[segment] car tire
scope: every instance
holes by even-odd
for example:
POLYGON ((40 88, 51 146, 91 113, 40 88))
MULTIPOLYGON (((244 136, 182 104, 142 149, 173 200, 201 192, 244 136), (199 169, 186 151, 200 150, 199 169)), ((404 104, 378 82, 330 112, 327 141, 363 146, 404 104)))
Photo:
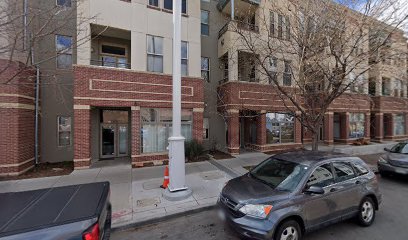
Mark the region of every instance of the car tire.
POLYGON ((375 205, 375 204, 372 198, 368 197, 365 197, 362 201, 360 205, 358 214, 357 219, 360 226, 366 227, 371 226, 374 221, 376 212, 375 205))
POLYGON ((289 220, 282 223, 277 230, 275 235, 274 240, 286 240, 290 239, 297 240, 301 240, 302 236, 301 228, 300 227, 298 222, 294 220, 289 220))
POLYGON ((390 177, 390 173, 382 171, 379 171, 379 173, 381 176, 381 177, 385 178, 390 177))

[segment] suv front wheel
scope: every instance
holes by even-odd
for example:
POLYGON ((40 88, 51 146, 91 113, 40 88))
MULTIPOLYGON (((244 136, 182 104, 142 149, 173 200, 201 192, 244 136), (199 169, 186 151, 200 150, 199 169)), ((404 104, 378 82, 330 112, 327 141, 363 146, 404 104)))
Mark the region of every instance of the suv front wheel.
POLYGON ((277 240, 300 240, 302 236, 302 233, 299 225, 298 222, 297 222, 293 220, 288 220, 290 221, 286 221, 282 224, 280 226, 276 234, 274 239, 277 240))
POLYGON ((359 209, 358 217, 357 218, 360 225, 366 227, 372 225, 373 221, 374 223, 375 215, 375 205, 371 197, 365 197, 361 203, 359 209))

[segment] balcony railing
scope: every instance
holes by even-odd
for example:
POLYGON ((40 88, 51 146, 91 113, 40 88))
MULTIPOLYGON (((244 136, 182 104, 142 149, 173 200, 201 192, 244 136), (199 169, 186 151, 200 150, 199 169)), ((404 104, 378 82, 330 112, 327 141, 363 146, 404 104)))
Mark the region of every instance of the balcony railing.
MULTIPOLYGON (((219 0, 218 5, 217 3, 217 7, 221 12, 224 9, 231 0, 219 0)), ((237 2, 238 1, 246 2, 252 5, 258 5, 259 7, 261 0, 233 0, 237 2)))
POLYGON ((100 66, 116 68, 129 69, 131 68, 131 65, 128 63, 109 62, 99 60, 92 60, 90 61, 91 65, 96 66, 100 66))
POLYGON ((218 38, 219 38, 229 30, 232 25, 232 24, 236 23, 237 29, 234 30, 245 30, 255 32, 255 33, 259 33, 259 28, 257 25, 248 23, 246 22, 234 20, 231 20, 225 24, 220 30, 218 34, 218 38))

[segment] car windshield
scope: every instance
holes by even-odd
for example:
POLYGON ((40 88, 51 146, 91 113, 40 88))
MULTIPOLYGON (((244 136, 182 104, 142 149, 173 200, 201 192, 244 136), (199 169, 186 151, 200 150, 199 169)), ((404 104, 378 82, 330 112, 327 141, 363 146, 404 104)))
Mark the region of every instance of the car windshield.
POLYGON ((408 143, 400 143, 391 148, 390 152, 394 153, 407 154, 408 154, 408 143))
POLYGON ((250 171, 250 176, 268 185, 272 188, 277 190, 288 191, 292 192, 296 187, 299 183, 309 168, 307 166, 292 162, 278 159, 274 158, 269 158, 269 159, 260 164, 250 171))

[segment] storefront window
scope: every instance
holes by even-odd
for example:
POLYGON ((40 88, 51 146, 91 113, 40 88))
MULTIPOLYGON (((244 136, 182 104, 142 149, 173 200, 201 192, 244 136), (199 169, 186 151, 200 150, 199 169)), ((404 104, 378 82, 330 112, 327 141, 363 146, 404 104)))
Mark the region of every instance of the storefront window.
MULTIPOLYGON (((163 152, 167 151, 168 139, 172 133, 172 113, 171 109, 141 109, 141 113, 142 129, 141 128, 142 153, 148 153, 163 152)), ((182 114, 181 119, 182 123, 181 130, 181 134, 185 137, 187 141, 191 140, 192 136, 192 115, 191 111, 187 110, 182 110, 182 114)))
POLYGON ((405 116, 402 114, 396 114, 394 118, 394 135, 396 136, 400 135, 404 135, 406 134, 405 125, 405 116))
POLYGON ((363 113, 350 113, 349 116, 349 138, 360 138, 364 137, 365 127, 364 128, 365 122, 365 114, 363 113))
POLYGON ((266 113, 266 128, 267 140, 267 144, 272 144, 289 143, 294 142, 294 118, 292 114, 284 113, 266 113))

